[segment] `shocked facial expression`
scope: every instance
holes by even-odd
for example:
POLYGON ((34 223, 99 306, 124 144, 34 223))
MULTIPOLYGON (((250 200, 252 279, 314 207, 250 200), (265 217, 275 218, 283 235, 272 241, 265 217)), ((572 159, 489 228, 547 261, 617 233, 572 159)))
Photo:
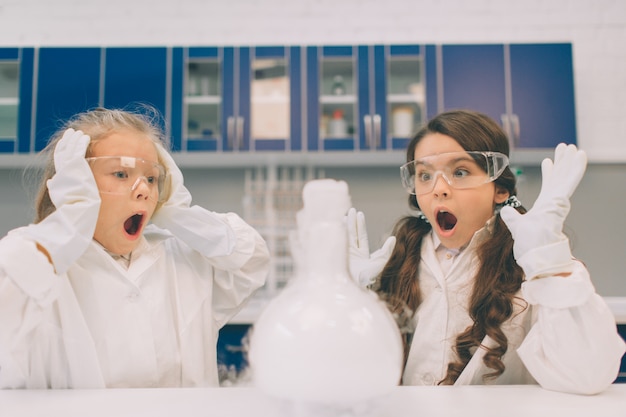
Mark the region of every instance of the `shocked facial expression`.
MULTIPOLYGON (((103 171, 97 171, 92 167, 95 179, 100 191, 101 205, 94 235, 94 239, 112 253, 122 255, 132 252, 138 245, 140 236, 156 208, 158 196, 154 197, 154 188, 150 184, 150 180, 143 178, 135 182, 134 187, 126 187, 124 192, 111 193, 102 191, 107 190, 111 181, 117 180, 125 174, 117 170, 103 171)), ((91 157, 100 157, 123 156, 129 159, 139 158, 145 161, 152 161, 156 164, 158 160, 157 150, 151 139, 145 135, 132 130, 123 130, 111 134, 95 143, 92 147, 91 157)))
MULTIPOLYGON (((427 218, 443 245, 450 249, 457 249, 462 247, 470 241, 475 232, 484 226, 487 221, 493 216, 495 205, 504 202, 508 197, 508 192, 498 189, 493 182, 484 183, 474 188, 466 189, 456 189, 450 186, 443 177, 439 175, 431 192, 417 196, 419 207, 427 218)), ((429 156, 452 152, 461 152, 465 151, 458 142, 449 136, 437 133, 427 135, 421 139, 416 148, 414 154, 415 159, 419 159, 429 156)))

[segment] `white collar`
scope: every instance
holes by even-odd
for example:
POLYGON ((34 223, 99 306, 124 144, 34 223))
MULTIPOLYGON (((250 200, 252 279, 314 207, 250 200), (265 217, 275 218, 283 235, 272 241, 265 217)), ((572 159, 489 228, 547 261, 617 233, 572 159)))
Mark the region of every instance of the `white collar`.
POLYGON ((134 251, 129 253, 120 255, 113 253, 108 250, 98 242, 94 240, 95 243, 99 246, 117 262, 121 265, 127 270, 130 265, 131 261, 138 258, 142 253, 144 253, 149 245, 144 236, 142 235, 139 239, 138 244, 134 251))

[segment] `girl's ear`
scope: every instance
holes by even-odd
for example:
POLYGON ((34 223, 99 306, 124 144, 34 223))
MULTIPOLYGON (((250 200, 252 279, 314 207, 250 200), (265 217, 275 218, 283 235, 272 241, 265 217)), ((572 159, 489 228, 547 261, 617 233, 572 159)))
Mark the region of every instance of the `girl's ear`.
POLYGON ((496 186, 496 190, 494 198, 494 203, 497 204, 501 204, 505 202, 509 197, 510 196, 509 192, 505 189, 501 187, 496 186))

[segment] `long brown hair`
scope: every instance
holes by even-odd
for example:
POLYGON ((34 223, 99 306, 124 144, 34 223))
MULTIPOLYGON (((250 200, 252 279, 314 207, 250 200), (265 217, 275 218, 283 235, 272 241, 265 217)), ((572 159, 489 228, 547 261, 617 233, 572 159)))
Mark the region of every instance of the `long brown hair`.
MULTIPOLYGON (((160 116, 157 110, 147 105, 140 105, 137 109, 131 110, 96 108, 96 109, 77 114, 54 133, 47 145, 38 156, 45 160, 35 200, 35 223, 39 222, 56 210, 51 200, 47 186, 47 182, 55 173, 55 169, 53 156, 56 145, 68 128, 82 131, 91 138, 86 153, 86 157, 91 156, 91 150, 95 143, 106 138, 113 133, 122 130, 129 130, 143 134, 149 137, 155 144, 159 144, 168 149, 167 141, 159 125, 160 116)), ((165 166, 160 152, 157 152, 159 156, 158 162, 165 166)), ((166 179, 166 187, 165 192, 169 194, 169 186, 166 179)), ((160 202, 157 209, 161 206, 160 202)))
MULTIPOLYGON (((479 268, 476 274, 469 304, 469 314, 474 323, 457 336, 454 348, 457 358, 448 365, 447 374, 440 384, 453 384, 457 379, 471 358, 473 349, 479 346, 486 335, 495 341, 496 346, 492 348, 484 347, 487 351, 483 359, 485 365, 494 371, 482 376, 487 379, 495 378, 504 372, 504 365, 501 359, 508 347, 508 340, 499 326, 512 315, 514 298, 523 280, 523 272, 513 257, 513 238, 498 213, 491 229, 491 238, 483 241, 477 249, 479 268)), ((401 314, 407 310, 413 316, 421 302, 418 274, 418 269, 421 259, 421 247, 423 239, 431 230, 431 225, 420 217, 408 216, 401 219, 394 228, 397 243, 375 286, 376 290, 388 304, 393 313, 401 314)), ((509 143, 505 133, 493 120, 481 113, 465 110, 456 110, 439 114, 417 133, 407 147, 406 162, 414 160, 414 151, 420 140, 428 134, 439 133, 454 138, 466 151, 494 151, 509 155, 509 143)), ((494 182, 496 187, 508 191, 511 196, 516 195, 516 178, 508 166, 494 182)), ((409 207, 419 211, 419 206, 415 195, 409 195, 409 207)), ((405 362, 408 357, 411 335, 405 335, 405 362)), ((517 211, 526 212, 522 206, 517 211)))

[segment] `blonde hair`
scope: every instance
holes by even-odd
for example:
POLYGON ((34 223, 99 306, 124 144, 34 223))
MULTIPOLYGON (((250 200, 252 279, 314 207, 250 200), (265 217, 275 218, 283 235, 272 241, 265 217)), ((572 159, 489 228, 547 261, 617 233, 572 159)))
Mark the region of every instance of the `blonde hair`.
MULTIPOLYGON (((86 153, 86 157, 91 156, 92 148, 97 142, 107 138, 112 133, 123 130, 130 130, 147 136, 154 142, 157 149, 158 162, 168 169, 161 152, 167 152, 169 145, 159 123, 161 119, 157 110, 149 106, 143 105, 138 109, 133 111, 127 110, 98 108, 77 114, 65 123, 60 129, 55 132, 46 146, 40 153, 40 157, 45 159, 44 166, 35 200, 35 223, 39 222, 56 210, 55 206, 51 200, 47 186, 47 181, 55 175, 54 155, 54 149, 66 130, 70 128, 80 130, 91 138, 86 153)), ((164 191, 166 195, 165 201, 169 196, 170 190, 168 173, 166 170, 166 186, 164 191)), ((161 203, 159 203, 156 210, 160 207, 161 203)))

